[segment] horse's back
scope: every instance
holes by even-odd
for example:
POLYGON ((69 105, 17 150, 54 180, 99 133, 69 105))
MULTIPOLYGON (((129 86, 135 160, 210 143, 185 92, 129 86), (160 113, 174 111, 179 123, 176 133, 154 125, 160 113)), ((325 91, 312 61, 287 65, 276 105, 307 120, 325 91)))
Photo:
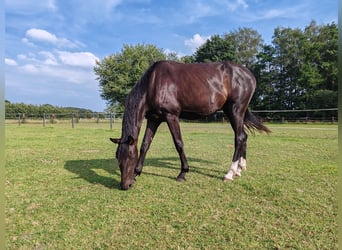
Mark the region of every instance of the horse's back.
POLYGON ((249 88, 253 94, 255 87, 255 80, 252 74, 244 67, 231 62, 215 63, 202 63, 186 64, 169 61, 158 61, 150 69, 150 73, 148 79, 148 85, 147 100, 152 107, 160 112, 164 110, 174 113, 193 113, 201 115, 208 115, 215 112, 223 107, 228 98, 239 98, 242 92, 249 88))

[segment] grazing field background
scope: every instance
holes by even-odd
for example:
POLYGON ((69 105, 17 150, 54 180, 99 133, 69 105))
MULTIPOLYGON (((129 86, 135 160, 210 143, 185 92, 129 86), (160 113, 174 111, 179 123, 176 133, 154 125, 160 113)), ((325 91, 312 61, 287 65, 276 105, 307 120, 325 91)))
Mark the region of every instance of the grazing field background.
POLYGON ((131 190, 125 192, 119 190, 120 172, 114 157, 116 146, 109 141, 108 137, 120 137, 121 126, 115 123, 111 131, 106 124, 77 124, 77 129, 72 129, 69 124, 56 124, 45 126, 31 124, 6 124, 6 181, 5 185, 6 207, 6 249, 337 249, 337 201, 336 194, 337 180, 338 134, 336 125, 310 125, 306 124, 268 125, 273 132, 269 135, 259 134, 249 136, 247 154, 247 171, 230 183, 223 182, 222 178, 229 168, 233 152, 234 135, 228 123, 188 123, 182 122, 181 127, 190 169, 185 183, 177 183, 175 179, 180 169, 180 163, 170 135, 165 124, 160 127, 147 155, 143 172, 131 190))

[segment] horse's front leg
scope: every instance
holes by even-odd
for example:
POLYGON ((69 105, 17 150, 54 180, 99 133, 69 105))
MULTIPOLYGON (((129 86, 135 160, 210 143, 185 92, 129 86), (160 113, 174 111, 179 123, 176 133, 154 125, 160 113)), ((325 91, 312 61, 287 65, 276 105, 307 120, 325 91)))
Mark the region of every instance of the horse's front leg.
POLYGON ((183 146, 183 142, 180 129, 178 116, 169 114, 166 115, 166 120, 169 128, 172 135, 175 146, 180 158, 181 162, 181 171, 177 178, 177 181, 184 181, 186 180, 185 176, 188 171, 189 171, 189 167, 187 161, 184 151, 183 146))
POLYGON ((151 120, 153 119, 148 119, 146 128, 143 140, 141 145, 139 158, 138 161, 138 162, 135 168, 135 176, 140 175, 142 171, 143 165, 146 155, 147 152, 150 146, 157 129, 161 123, 161 121, 151 120))

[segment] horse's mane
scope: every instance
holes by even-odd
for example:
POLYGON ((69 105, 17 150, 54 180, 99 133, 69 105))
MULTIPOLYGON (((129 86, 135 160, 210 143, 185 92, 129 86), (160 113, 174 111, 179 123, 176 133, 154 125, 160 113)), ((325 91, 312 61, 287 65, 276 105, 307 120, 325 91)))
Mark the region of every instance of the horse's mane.
POLYGON ((125 107, 123 119, 122 138, 125 139, 130 135, 134 138, 137 139, 141 126, 141 124, 145 114, 144 106, 146 97, 146 93, 151 73, 152 73, 155 65, 159 62, 152 64, 140 79, 133 87, 131 91, 128 95, 125 102, 125 107))

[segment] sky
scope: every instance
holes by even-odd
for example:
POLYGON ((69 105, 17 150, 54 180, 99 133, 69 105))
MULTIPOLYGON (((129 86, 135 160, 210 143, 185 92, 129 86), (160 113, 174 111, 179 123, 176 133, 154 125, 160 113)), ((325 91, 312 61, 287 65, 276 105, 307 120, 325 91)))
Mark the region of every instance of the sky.
POLYGON ((319 24, 338 23, 338 0, 277 0, 113 0, 5 0, 5 99, 13 103, 21 102, 36 105, 49 104, 61 107, 78 107, 100 112, 106 108, 106 101, 101 98, 99 85, 93 70, 96 61, 112 54, 120 53, 124 44, 134 45, 139 44, 153 44, 167 52, 176 52, 179 56, 190 55, 211 36, 216 34, 220 35, 237 30, 242 27, 255 29, 262 37, 265 43, 271 44, 275 27, 305 28, 313 19, 319 24))

